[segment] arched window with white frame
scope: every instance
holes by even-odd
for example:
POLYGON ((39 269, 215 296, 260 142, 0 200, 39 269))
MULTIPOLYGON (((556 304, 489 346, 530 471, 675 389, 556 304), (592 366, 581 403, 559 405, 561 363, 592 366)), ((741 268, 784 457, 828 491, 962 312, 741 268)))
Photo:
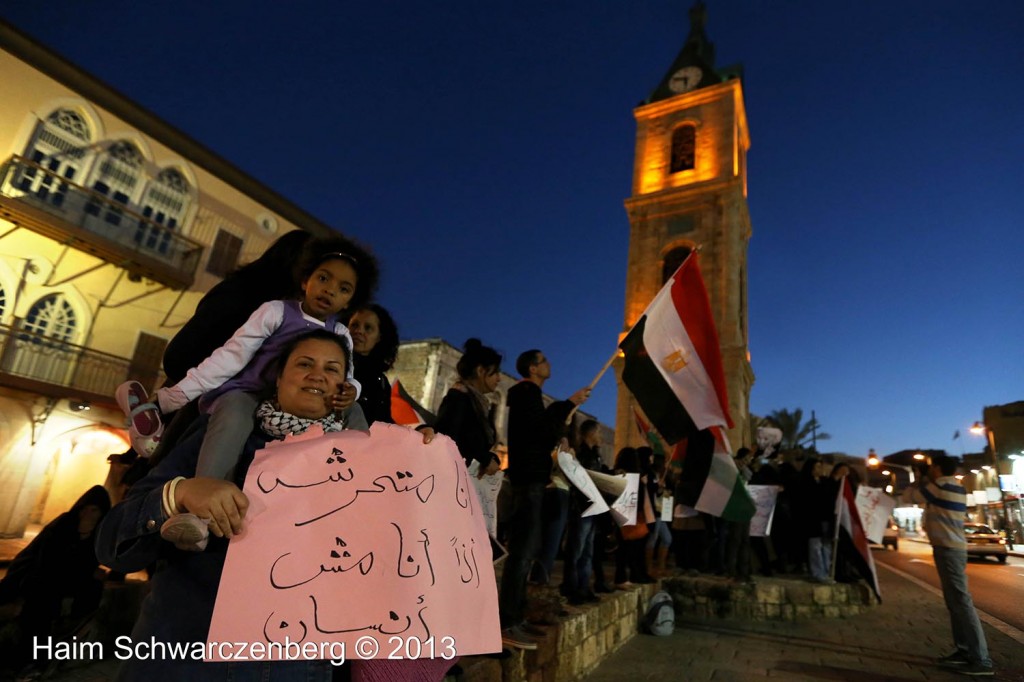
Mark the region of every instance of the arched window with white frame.
POLYGON ((87 154, 92 141, 92 129, 83 114, 68 108, 54 110, 45 120, 39 121, 24 155, 26 161, 14 183, 21 190, 56 207, 63 207, 69 191, 68 182, 79 182, 87 163, 87 154))
POLYGON ((34 303, 19 324, 14 353, 5 353, 5 371, 25 377, 56 384, 66 384, 72 375, 78 352, 72 344, 79 332, 78 314, 62 293, 45 295, 34 303))
POLYGON ((92 189, 95 194, 105 196, 111 201, 105 201, 94 197, 86 204, 85 212, 112 226, 121 226, 127 221, 120 206, 128 206, 137 192, 141 179, 143 164, 143 156, 137 146, 130 141, 122 140, 113 143, 99 158, 96 169, 93 174, 92 189))
POLYGON ((29 310, 21 324, 21 329, 31 335, 31 340, 41 344, 45 340, 56 343, 71 343, 75 339, 78 329, 77 315, 74 309, 63 294, 56 293, 45 296, 37 301, 29 310))
POLYGON ((141 204, 141 214, 153 223, 140 223, 135 233, 135 241, 141 248, 167 255, 172 232, 177 231, 183 222, 189 207, 190 197, 190 187, 182 173, 174 168, 168 168, 161 171, 147 186, 141 204))

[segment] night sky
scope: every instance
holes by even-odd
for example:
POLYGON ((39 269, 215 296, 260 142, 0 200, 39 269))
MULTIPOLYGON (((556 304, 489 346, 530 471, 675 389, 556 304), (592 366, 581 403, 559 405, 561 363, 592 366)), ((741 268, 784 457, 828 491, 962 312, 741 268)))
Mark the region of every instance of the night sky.
MULTIPOLYGON (((441 337, 458 346, 471 335, 503 351, 510 374, 519 351, 539 346, 553 362, 547 392, 561 398, 590 381, 612 352, 622 328, 629 223, 622 202, 629 196, 635 135, 632 109, 656 86, 686 39, 690 0, 434 2, 86 2, 7 0, 0 15, 322 219, 373 247, 385 272, 379 300, 396 315, 403 339, 441 337)), ((985 406, 1024 399, 1024 220, 1024 3, 1014 0, 973 3, 949 0, 844 3, 813 1, 710 0, 707 29, 721 67, 741 61, 752 145, 749 155, 749 200, 753 229, 749 258, 750 347, 756 379, 750 408, 757 415, 779 408, 813 410, 833 438, 818 449, 860 454, 915 448, 979 451, 983 442, 966 431, 985 406)), ((609 424, 614 421, 615 383, 609 373, 585 408, 609 424)))

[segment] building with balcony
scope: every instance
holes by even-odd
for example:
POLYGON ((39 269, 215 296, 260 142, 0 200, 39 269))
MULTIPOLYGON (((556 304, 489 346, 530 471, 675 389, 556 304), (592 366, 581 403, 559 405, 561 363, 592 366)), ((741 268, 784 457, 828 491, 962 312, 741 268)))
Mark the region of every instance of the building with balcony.
POLYGON ((19 537, 29 523, 45 523, 69 507, 82 491, 107 477, 107 456, 129 448, 123 418, 111 396, 116 386, 130 377, 153 389, 161 380, 161 357, 167 342, 192 313, 200 297, 234 268, 259 256, 280 234, 297 229, 328 235, 330 228, 186 135, 11 26, 0 21, 0 341, 0 537, 19 537))

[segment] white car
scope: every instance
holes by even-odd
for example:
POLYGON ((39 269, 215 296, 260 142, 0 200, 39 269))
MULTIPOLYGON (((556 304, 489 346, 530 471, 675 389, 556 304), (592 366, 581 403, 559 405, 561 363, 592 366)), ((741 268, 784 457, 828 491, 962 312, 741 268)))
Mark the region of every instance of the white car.
POLYGON ((979 523, 965 523, 964 528, 968 546, 967 550, 968 556, 994 556, 1001 564, 1006 562, 1008 554, 1006 539, 987 525, 979 523))

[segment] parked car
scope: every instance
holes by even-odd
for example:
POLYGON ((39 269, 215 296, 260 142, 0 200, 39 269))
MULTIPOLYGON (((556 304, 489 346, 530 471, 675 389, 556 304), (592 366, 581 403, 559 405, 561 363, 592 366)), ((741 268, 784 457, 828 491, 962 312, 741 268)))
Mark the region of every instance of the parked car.
POLYGON ((965 523, 964 528, 968 546, 967 550, 968 556, 995 556, 1000 563, 1006 563, 1008 554, 1006 539, 987 525, 979 523, 965 523))
POLYGON ((899 539, 899 526, 894 521, 890 520, 885 529, 882 542, 883 548, 892 547, 894 551, 898 551, 899 539))

